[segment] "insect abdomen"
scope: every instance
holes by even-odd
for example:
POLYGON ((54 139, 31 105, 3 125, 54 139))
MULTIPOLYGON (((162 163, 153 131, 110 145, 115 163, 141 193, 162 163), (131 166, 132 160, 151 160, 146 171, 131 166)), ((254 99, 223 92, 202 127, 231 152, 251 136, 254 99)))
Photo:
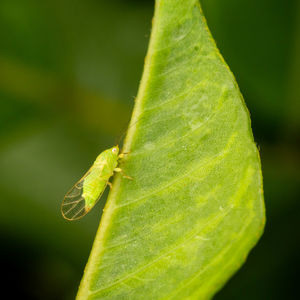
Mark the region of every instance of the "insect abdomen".
POLYGON ((85 200, 86 206, 86 211, 90 210, 95 204, 103 192, 106 186, 107 182, 112 174, 111 172, 103 172, 104 168, 95 167, 95 169, 85 178, 83 186, 83 193, 82 195, 85 200))

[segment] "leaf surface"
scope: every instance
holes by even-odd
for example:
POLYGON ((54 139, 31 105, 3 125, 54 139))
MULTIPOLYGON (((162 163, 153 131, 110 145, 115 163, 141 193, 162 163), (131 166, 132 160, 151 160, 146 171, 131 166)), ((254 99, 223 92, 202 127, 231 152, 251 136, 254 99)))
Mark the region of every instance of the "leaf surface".
POLYGON ((123 151, 128 152, 121 165, 127 175, 133 177, 132 182, 117 174, 107 202, 89 260, 78 293, 78 299, 210 299, 241 265, 261 234, 264 226, 264 209, 259 155, 253 139, 248 111, 232 74, 218 51, 209 31, 197 0, 157 0, 150 42, 143 75, 123 151))

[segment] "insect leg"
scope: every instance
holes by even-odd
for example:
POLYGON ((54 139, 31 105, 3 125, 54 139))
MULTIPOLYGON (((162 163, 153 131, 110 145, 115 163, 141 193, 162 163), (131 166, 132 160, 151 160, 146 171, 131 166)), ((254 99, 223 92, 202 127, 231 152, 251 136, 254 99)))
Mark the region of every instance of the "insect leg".
POLYGON ((115 167, 114 172, 120 172, 121 173, 123 177, 128 179, 133 180, 133 178, 129 176, 124 174, 122 169, 120 168, 116 168, 115 167))
POLYGON ((112 183, 111 182, 107 182, 108 186, 109 184, 110 190, 112 187, 112 183))
POLYGON ((133 178, 129 176, 122 173, 122 177, 126 178, 130 180, 133 180, 133 178))
POLYGON ((118 159, 120 159, 125 158, 123 157, 131 152, 124 152, 118 155, 118 159))

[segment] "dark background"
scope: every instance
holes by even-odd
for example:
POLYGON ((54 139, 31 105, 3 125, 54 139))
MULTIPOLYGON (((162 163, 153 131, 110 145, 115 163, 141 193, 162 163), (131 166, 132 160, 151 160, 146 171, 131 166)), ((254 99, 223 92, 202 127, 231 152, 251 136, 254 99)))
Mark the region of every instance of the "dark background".
MULTIPOLYGON (((60 203, 65 193, 90 165, 100 151, 115 144, 127 126, 140 79, 149 37, 154 1, 126 0, 97 1, 93 0, 0 0, 0 187, 1 200, 0 219, 1 248, 2 293, 5 289, 11 293, 9 299, 74 299, 99 221, 101 210, 101 204, 80 222, 67 222, 60 216, 60 203)), ((221 52, 235 75, 251 114, 254 135, 261 152, 267 217, 265 233, 242 268, 216 296, 217 300, 234 299, 296 299, 299 267, 299 212, 300 160, 299 156, 300 126, 300 0, 203 0, 202 4, 210 28, 221 52)))

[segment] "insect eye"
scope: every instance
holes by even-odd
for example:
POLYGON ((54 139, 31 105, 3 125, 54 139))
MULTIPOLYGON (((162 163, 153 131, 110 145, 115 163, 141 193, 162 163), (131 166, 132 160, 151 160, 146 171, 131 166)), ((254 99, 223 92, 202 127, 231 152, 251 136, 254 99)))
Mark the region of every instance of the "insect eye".
POLYGON ((117 149, 115 147, 114 149, 113 147, 112 152, 115 153, 117 149))

